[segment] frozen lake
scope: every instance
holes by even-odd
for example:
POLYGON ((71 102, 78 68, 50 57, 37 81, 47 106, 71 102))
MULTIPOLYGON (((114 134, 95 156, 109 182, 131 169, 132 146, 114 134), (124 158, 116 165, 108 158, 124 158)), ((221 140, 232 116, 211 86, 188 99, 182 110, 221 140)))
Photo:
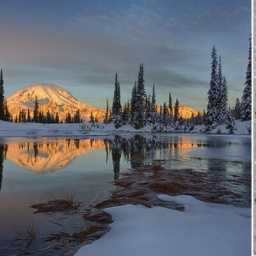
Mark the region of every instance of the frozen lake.
POLYGON ((55 198, 74 196, 77 201, 82 203, 82 207, 87 207, 108 198, 114 187, 112 182, 121 178, 123 174, 136 167, 156 163, 170 170, 180 170, 189 169, 207 175, 208 179, 214 186, 218 186, 221 191, 226 190, 225 194, 215 195, 229 204, 247 207, 251 207, 251 137, 247 136, 181 135, 167 134, 169 135, 151 135, 137 136, 128 135, 80 139, 58 138, 6 138, 0 140, 1 167, 0 172, 0 218, 1 222, 0 241, 0 254, 15 252, 18 245, 12 244, 13 238, 17 235, 17 231, 21 231, 32 225, 39 231, 41 237, 47 236, 50 230, 58 228, 55 223, 70 222, 69 228, 75 228, 82 223, 79 213, 73 214, 72 220, 62 215, 32 214, 35 210, 30 207, 32 203, 38 203, 55 198))

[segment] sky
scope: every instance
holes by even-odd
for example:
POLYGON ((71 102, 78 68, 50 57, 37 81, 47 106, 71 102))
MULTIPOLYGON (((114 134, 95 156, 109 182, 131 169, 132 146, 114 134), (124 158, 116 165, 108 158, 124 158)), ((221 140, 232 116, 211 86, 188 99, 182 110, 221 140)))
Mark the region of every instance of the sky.
POLYGON ((251 0, 245 0, 95 0, 21 0, 2 0, 1 4, 0 27, 0 68, 3 69, 5 96, 7 98, 24 87, 36 83, 54 83, 71 92, 75 98, 97 108, 106 107, 106 99, 112 104, 115 76, 117 72, 121 90, 122 105, 130 99, 133 86, 138 77, 139 67, 143 62, 144 70, 145 87, 147 94, 152 94, 152 87, 155 83, 156 93, 156 99, 158 106, 168 101, 168 93, 172 94, 173 103, 178 97, 180 105, 185 105, 201 111, 207 107, 207 93, 209 89, 211 69, 211 56, 212 46, 216 47, 218 56, 222 58, 222 70, 227 80, 230 106, 234 106, 236 97, 241 98, 243 92, 249 52, 249 39, 251 31, 251 0))

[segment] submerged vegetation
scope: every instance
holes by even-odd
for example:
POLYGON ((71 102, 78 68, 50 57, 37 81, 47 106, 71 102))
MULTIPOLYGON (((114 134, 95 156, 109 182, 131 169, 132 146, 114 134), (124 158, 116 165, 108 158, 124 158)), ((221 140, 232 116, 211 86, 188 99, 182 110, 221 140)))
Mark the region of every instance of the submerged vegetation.
POLYGON ((15 237, 15 241, 19 242, 20 244, 24 244, 25 246, 25 247, 29 248, 29 247, 34 245, 36 242, 38 238, 38 234, 33 224, 29 225, 28 226, 26 229, 22 230, 17 230, 17 236, 15 237))
POLYGON ((31 207, 38 210, 34 213, 45 213, 54 212, 69 211, 73 210, 76 211, 80 207, 80 203, 76 202, 73 195, 72 196, 68 196, 64 199, 55 199, 48 201, 44 203, 33 204, 31 207))

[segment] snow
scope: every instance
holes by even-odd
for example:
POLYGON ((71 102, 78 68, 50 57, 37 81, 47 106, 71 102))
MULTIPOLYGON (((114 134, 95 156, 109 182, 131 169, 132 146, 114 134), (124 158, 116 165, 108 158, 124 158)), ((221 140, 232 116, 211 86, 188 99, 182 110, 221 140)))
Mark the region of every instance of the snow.
MULTIPOLYGON (((108 124, 100 123, 96 123, 93 125, 92 123, 84 124, 53 124, 31 123, 15 123, 0 121, 0 137, 33 137, 37 136, 48 137, 53 137, 65 136, 69 137, 76 136, 105 136, 110 134, 125 133, 151 133, 152 126, 148 125, 139 130, 134 129, 131 125, 124 125, 117 129, 116 130, 113 123, 108 124)), ((236 129, 234 134, 239 135, 250 135, 247 128, 251 126, 251 121, 246 121, 242 122, 240 121, 236 121, 236 129)), ((211 131, 211 134, 219 133, 218 130, 220 131, 220 134, 227 134, 229 133, 224 124, 211 131)), ((195 129, 190 133, 200 133, 204 126, 195 126, 195 129)), ((168 132, 168 130, 163 130, 163 132, 168 132)))
POLYGON ((189 255, 194 256, 223 256, 242 256, 251 255, 251 214, 249 208, 236 208, 232 206, 207 203, 198 200, 190 196, 185 195, 175 196, 159 195, 159 199, 166 201, 174 201, 184 206, 185 210, 183 212, 166 208, 160 207, 147 208, 139 205, 127 205, 114 207, 105 209, 106 212, 112 215, 113 221, 111 225, 111 230, 101 238, 89 245, 83 247, 74 255, 79 256, 87 255, 124 256, 143 256, 141 255, 152 256, 158 255, 165 256, 185 256, 189 255))

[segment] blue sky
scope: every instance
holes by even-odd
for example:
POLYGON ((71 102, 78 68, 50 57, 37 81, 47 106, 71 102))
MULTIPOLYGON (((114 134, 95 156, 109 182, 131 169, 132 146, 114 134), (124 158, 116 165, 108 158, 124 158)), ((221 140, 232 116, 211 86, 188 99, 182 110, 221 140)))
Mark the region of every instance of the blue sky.
POLYGON ((248 62, 248 41, 251 31, 251 0, 162 0, 97 0, 93 1, 85 0, 5 0, 1 2, 0 29, 0 66, 3 70, 5 82, 5 97, 9 96, 25 86, 40 82, 54 83, 68 90, 79 100, 97 107, 105 107, 107 97, 111 105, 113 95, 115 74, 117 71, 121 89, 122 104, 130 98, 133 84, 137 78, 140 62, 144 64, 146 90, 149 95, 155 83, 158 106, 168 100, 168 93, 172 92, 173 102, 178 97, 181 105, 186 105, 199 110, 205 109, 207 105, 207 92, 209 87, 211 68, 211 51, 214 44, 222 60, 223 73, 226 77, 229 91, 229 102, 232 107, 236 97, 241 98, 244 87, 246 69, 248 62))

